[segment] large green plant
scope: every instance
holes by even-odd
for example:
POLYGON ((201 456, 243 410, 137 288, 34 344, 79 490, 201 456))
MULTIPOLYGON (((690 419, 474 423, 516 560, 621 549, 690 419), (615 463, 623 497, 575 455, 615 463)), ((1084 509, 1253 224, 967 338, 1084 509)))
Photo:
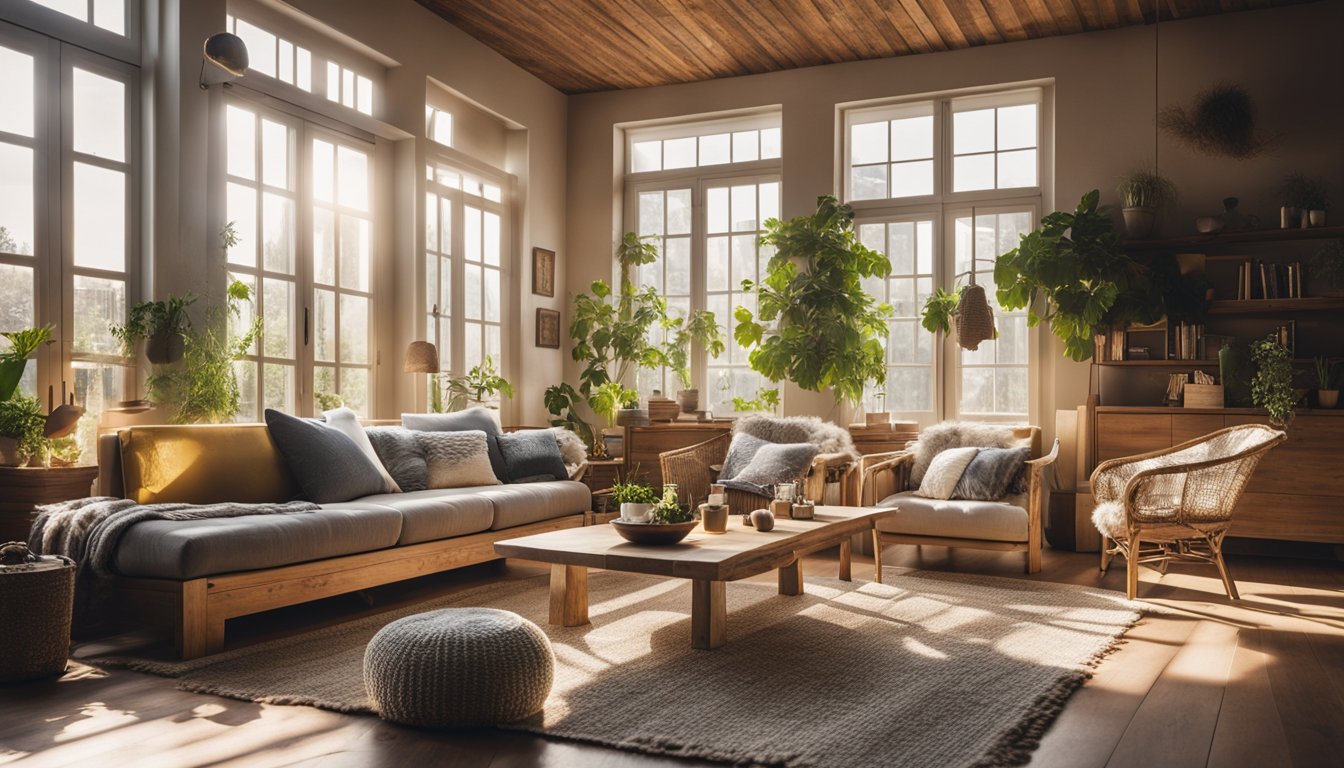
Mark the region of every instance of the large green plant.
POLYGON ((170 296, 165 300, 144 302, 134 305, 128 314, 126 325, 112 325, 109 329, 111 335, 122 343, 124 354, 128 356, 134 354, 134 347, 137 341, 148 338, 161 333, 185 335, 192 325, 187 310, 197 299, 191 293, 181 296, 170 296))
POLYGON ((1151 323, 1163 314, 1162 296, 1153 290, 1147 270, 1126 255, 1108 213, 1098 207, 1099 193, 1096 189, 1084 195, 1074 212, 1056 211, 1043 218, 1040 227, 1022 237, 1019 246, 997 257, 994 274, 999 305, 1008 310, 1028 308, 1028 324, 1033 327, 1043 320, 1049 322, 1052 332, 1064 342, 1066 356, 1080 362, 1094 356, 1094 334, 1108 327, 1130 322, 1151 323), (1038 313, 1038 296, 1045 300, 1044 313, 1038 313))
POLYGON ((1288 349, 1276 341, 1272 336, 1251 343, 1251 353, 1256 369, 1251 381, 1251 394, 1253 403, 1264 408, 1275 426, 1285 426, 1292 421, 1299 396, 1293 386, 1293 370, 1288 349))
POLYGON ((665 316, 663 324, 666 341, 662 348, 666 364, 673 372, 684 389, 690 389, 693 383, 689 364, 691 344, 700 343, 709 357, 717 357, 723 353, 725 346, 725 338, 714 314, 706 310, 696 310, 685 316, 665 316))
POLYGON ((466 375, 450 378, 446 384, 449 394, 448 411, 458 411, 467 407, 470 402, 483 402, 499 393, 512 399, 515 392, 513 385, 499 373, 491 356, 486 356, 482 363, 472 368, 466 375))
POLYGON ((208 307, 204 329, 191 328, 184 334, 184 353, 181 361, 170 365, 158 366, 146 381, 149 398, 169 410, 169 419, 174 423, 220 423, 232 420, 241 408, 241 391, 233 365, 254 347, 263 330, 262 318, 256 316, 237 334, 232 327, 242 319, 242 305, 251 301, 251 288, 243 282, 235 280, 228 287, 225 304, 208 307))
POLYGON ((887 277, 891 264, 885 255, 864 246, 855 235, 852 209, 829 194, 819 197, 816 213, 783 221, 768 218, 761 244, 776 248, 761 282, 743 281, 743 291, 756 291, 758 312, 739 306, 735 311, 735 339, 748 350, 751 367, 774 383, 787 379, 806 390, 820 391, 829 387, 836 401, 861 402, 866 384, 886 379, 883 342, 888 333, 889 304, 879 303, 862 288, 864 278, 887 277))
POLYGON ((14 395, 26 369, 29 357, 43 345, 53 343, 52 326, 46 325, 17 331, 0 333, 9 343, 8 348, 0 352, 0 401, 10 400, 14 395))

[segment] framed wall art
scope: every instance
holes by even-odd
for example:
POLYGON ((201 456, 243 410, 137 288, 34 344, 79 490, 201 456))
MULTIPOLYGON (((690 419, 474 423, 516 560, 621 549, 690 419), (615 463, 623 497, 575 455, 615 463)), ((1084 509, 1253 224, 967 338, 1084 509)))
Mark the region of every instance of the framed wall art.
POLYGON ((550 297, 555 297, 555 252, 544 248, 533 247, 532 294, 550 297))
POLYGON ((535 346, 543 348, 558 349, 560 345, 560 312, 555 310, 536 308, 536 335, 535 346))

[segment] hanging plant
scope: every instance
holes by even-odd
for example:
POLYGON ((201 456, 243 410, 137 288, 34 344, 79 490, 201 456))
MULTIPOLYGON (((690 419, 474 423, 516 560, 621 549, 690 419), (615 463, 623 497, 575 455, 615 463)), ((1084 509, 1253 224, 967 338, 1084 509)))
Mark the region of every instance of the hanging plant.
POLYGON ((1163 130, 1188 147, 1205 154, 1236 159, 1252 158, 1267 150, 1274 142, 1256 134, 1256 109, 1248 92, 1241 86, 1221 82, 1201 92, 1190 110, 1178 105, 1169 106, 1159 115, 1159 124, 1163 130))

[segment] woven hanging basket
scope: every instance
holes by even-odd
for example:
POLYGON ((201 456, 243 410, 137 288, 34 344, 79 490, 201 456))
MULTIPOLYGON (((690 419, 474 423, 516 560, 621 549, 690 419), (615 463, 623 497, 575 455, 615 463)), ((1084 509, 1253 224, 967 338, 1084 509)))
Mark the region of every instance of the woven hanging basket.
MULTIPOLYGON (((69 650, 75 577, 73 561, 63 557, 43 557, 12 565, 0 565, 0 616, 4 617, 0 626, 0 683, 60 675, 65 669, 69 650)), ((16 541, 3 545, 7 555, 27 556, 26 547, 16 541)))
POLYGON ((982 341, 995 339, 996 334, 994 316, 983 287, 972 283, 963 291, 956 314, 956 327, 959 345, 965 349, 975 351, 982 341))

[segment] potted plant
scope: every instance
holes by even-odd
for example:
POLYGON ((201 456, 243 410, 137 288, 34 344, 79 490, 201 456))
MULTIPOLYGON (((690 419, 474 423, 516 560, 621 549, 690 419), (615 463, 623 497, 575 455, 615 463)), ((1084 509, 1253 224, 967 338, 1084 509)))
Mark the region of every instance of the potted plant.
POLYGON ((623 453, 623 430, 616 429, 618 412, 638 404, 638 393, 624 386, 618 381, 607 381, 595 388, 588 401, 590 406, 596 414, 604 419, 606 426, 602 433, 603 455, 612 458, 619 458, 623 453))
POLYGON ((621 514, 621 519, 633 522, 648 522, 652 508, 659 500, 653 488, 647 485, 635 482, 625 483, 614 483, 611 490, 611 500, 618 504, 621 514))
POLYGON ((46 420, 39 402, 35 397, 15 396, 0 402, 0 466, 20 466, 33 457, 41 457, 46 443, 44 432, 46 420))
POLYGON ((1281 226, 1285 228, 1296 226, 1324 226, 1326 222, 1325 213, 1329 204, 1327 185, 1323 180, 1294 172, 1285 178, 1280 189, 1283 207, 1281 226))
POLYGON ((689 360, 692 344, 701 344, 709 357, 717 357, 723 353, 726 340, 713 312, 705 310, 697 310, 684 317, 667 317, 663 323, 666 342, 660 350, 665 363, 673 372, 683 388, 676 394, 682 413, 692 413, 699 410, 699 388, 693 388, 689 360))
POLYGON ((473 368, 464 376, 450 377, 447 382, 447 389, 449 394, 448 411, 459 411, 472 406, 498 407, 498 395, 502 394, 506 397, 512 398, 515 391, 513 385, 500 375, 491 356, 487 355, 481 363, 473 368))
POLYGON ((0 352, 0 401, 9 400, 16 392, 27 366, 30 356, 44 345, 53 343, 52 326, 47 325, 17 331, 0 333, 9 343, 8 348, 0 352))
POLYGON ((137 304, 131 308, 125 325, 114 325, 109 328, 110 333, 122 343, 126 356, 132 356, 137 341, 144 340, 146 357, 153 364, 164 364, 176 362, 182 358, 185 346, 185 335, 192 325, 186 309, 196 301, 195 295, 188 294, 181 296, 172 296, 160 301, 150 301, 137 304))
POLYGON ((1299 397, 1293 386, 1293 372, 1288 349, 1279 344, 1272 336, 1251 343, 1251 354, 1256 369, 1251 381, 1251 394, 1253 403, 1265 409, 1272 424, 1280 428, 1286 427, 1295 416, 1295 407, 1299 397))
POLYGON ((885 277, 891 272, 888 257, 861 244, 855 233, 852 208, 839 202, 833 195, 819 196, 817 212, 785 221, 768 218, 760 243, 777 249, 768 262, 764 278, 758 282, 743 281, 743 289, 757 292, 757 314, 740 305, 735 311, 735 340, 749 352, 750 367, 773 383, 788 379, 807 391, 830 389, 837 403, 847 402, 859 407, 868 383, 884 381, 886 376, 884 341, 888 334, 889 304, 879 303, 862 288, 864 278, 885 277))
POLYGON ((1332 409, 1337 407, 1339 395, 1338 378, 1335 374, 1335 363, 1322 356, 1317 356, 1314 361, 1318 386, 1317 393, 1318 404, 1322 408, 1332 409))
POLYGON ((1164 308, 1161 294, 1153 290, 1148 270, 1127 256, 1109 215, 1098 207, 1099 191, 1093 190, 1084 195, 1074 212, 1057 211, 1044 217, 1037 229, 1023 236, 1018 247, 997 257, 994 276, 999 305, 1009 310, 1027 308, 1029 327, 1048 320, 1053 334, 1064 342, 1065 355, 1080 362, 1095 355, 1095 335, 1109 328, 1131 322, 1150 323, 1161 317, 1164 308), (1045 298, 1045 314, 1037 314, 1037 296, 1045 298))
POLYGON ((1314 254, 1311 264, 1313 268, 1311 272, 1313 288, 1325 295, 1340 295, 1344 290, 1344 240, 1331 240, 1314 254))
POLYGON ((1172 182, 1157 173, 1139 169, 1122 177, 1117 189, 1122 205, 1122 213, 1129 239, 1145 239, 1151 237, 1154 229, 1158 211, 1176 198, 1176 190, 1172 182))

